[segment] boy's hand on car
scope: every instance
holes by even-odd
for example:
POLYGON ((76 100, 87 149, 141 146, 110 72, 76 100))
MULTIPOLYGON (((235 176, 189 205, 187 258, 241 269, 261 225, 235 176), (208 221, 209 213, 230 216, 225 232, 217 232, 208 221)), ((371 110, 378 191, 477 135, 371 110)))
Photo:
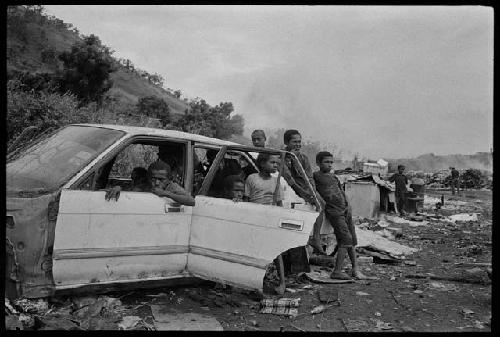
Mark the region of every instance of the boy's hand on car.
POLYGON ((121 188, 120 186, 115 186, 106 191, 105 198, 106 201, 110 201, 112 199, 118 200, 120 194, 121 188))
POLYGON ((158 187, 153 187, 155 188, 152 188, 151 192, 160 197, 167 196, 167 191, 164 190, 158 187))

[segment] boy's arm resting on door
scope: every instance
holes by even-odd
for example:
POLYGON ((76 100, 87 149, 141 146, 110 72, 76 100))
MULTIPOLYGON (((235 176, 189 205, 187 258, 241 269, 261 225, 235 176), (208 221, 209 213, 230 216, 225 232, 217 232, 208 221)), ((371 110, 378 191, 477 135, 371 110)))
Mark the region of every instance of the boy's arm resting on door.
POLYGON ((195 206, 195 199, 188 193, 179 185, 174 182, 171 182, 166 189, 162 189, 156 188, 152 189, 152 193, 153 193, 161 197, 167 197, 181 204, 189 206, 195 206))

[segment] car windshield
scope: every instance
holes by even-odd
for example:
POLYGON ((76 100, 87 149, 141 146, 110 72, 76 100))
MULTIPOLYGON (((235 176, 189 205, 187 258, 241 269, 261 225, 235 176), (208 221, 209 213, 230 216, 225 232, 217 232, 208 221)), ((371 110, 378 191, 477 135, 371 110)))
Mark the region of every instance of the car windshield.
POLYGON ((110 129, 87 126, 67 126, 52 136, 31 147, 20 157, 7 165, 7 192, 37 192, 41 194, 56 190, 104 150, 120 138, 125 132, 110 129))

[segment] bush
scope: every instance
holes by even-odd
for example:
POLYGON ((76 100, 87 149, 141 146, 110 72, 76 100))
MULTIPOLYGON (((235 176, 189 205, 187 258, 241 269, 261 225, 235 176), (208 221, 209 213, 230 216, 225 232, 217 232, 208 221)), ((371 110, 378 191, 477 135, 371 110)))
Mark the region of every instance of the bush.
POLYGON ((171 122, 170 115, 170 109, 167 103, 162 99, 155 96, 148 96, 146 97, 141 97, 138 101, 137 106, 137 110, 139 114, 154 118, 160 119, 162 127, 171 122))
POLYGON ((8 142, 14 140, 27 126, 34 126, 38 127, 37 133, 44 132, 50 129, 54 129, 72 123, 97 122, 99 113, 95 105, 96 104, 78 108, 79 101, 74 95, 53 93, 32 90, 28 91, 22 90, 22 85, 19 81, 11 80, 7 86, 7 132, 8 142))

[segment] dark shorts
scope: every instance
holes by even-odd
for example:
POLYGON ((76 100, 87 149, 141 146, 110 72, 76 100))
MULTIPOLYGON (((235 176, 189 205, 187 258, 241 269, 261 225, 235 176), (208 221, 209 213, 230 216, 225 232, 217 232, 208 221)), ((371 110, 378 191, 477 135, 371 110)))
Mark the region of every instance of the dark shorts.
POLYGON ((333 228, 336 238, 338 247, 348 247, 357 245, 357 239, 354 224, 353 226, 352 216, 350 212, 346 214, 341 215, 328 209, 326 209, 325 212, 326 216, 333 228))

